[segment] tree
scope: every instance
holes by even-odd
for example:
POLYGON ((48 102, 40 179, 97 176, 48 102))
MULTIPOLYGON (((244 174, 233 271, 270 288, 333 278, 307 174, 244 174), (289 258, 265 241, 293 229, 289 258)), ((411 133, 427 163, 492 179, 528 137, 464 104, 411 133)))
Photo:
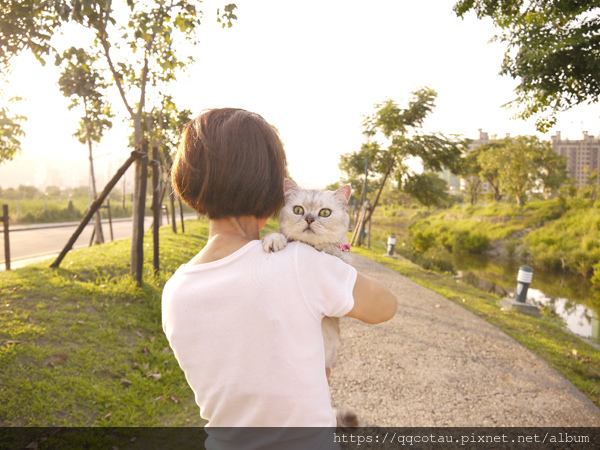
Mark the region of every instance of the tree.
POLYGON ((585 167, 584 169, 586 185, 584 189, 584 196, 588 197, 593 203, 596 199, 598 191, 598 169, 596 168, 592 171, 589 167, 585 167))
POLYGON ((52 52, 53 48, 50 44, 51 38, 63 22, 67 21, 70 13, 69 1, 63 0, 52 1, 34 0, 6 1, 2 0, 0 11, 0 71, 6 71, 12 58, 24 51, 30 51, 41 63, 45 64, 44 57, 52 52))
MULTIPOLYGON (((142 127, 147 101, 151 98, 160 98, 157 94, 161 87, 174 80, 177 72, 185 68, 187 63, 193 61, 193 57, 184 55, 182 43, 189 42, 191 48, 197 43, 195 31, 200 24, 201 13, 193 0, 152 0, 140 1, 126 0, 116 13, 111 0, 24 0, 17 2, 9 2, 0 9, 0 70, 7 70, 10 59, 23 51, 29 51, 44 64, 47 55, 58 52, 51 44, 51 37, 67 22, 79 24, 91 31, 94 39, 91 46, 102 58, 116 88, 132 120, 134 128, 134 144, 142 139, 142 127)), ((231 26, 236 17, 234 13, 236 5, 230 4, 217 12, 217 19, 225 26, 231 26)))
POLYGON ((450 198, 447 192, 448 188, 446 181, 442 179, 434 173, 430 172, 424 172, 421 176, 414 178, 414 181, 405 185, 403 190, 422 204, 426 206, 441 206, 448 203, 450 198))
MULTIPOLYGON (((93 198, 97 198, 97 193, 93 159, 93 143, 100 143, 106 129, 110 129, 113 125, 110 120, 113 116, 104 99, 104 92, 107 86, 101 75, 94 66, 98 59, 81 48, 72 47, 56 58, 56 65, 62 65, 62 71, 58 82, 60 89, 64 96, 71 98, 70 110, 79 106, 83 111, 83 116, 79 123, 79 127, 74 136, 83 144, 87 144, 90 170, 90 182, 93 198)), ((95 243, 99 244, 104 242, 102 230, 100 212, 95 213, 95 243)))
MULTIPOLYGON (((109 0, 83 2, 80 9, 73 9, 72 16, 73 20, 83 25, 95 34, 95 44, 107 64, 115 85, 133 123, 135 145, 142 139, 142 125, 146 111, 146 105, 150 98, 162 98, 159 94, 161 87, 176 79, 176 73, 187 67, 181 45, 175 51, 176 43, 188 42, 191 49, 197 42, 195 31, 200 24, 201 12, 196 9, 195 2, 186 0, 158 0, 143 2, 127 1, 129 13, 122 22, 118 21, 121 16, 113 10, 109 0), (154 95, 148 95, 152 89, 154 95)), ((225 20, 229 24, 235 19, 234 6, 228 8, 219 19, 225 20)), ((187 61, 192 62, 193 58, 188 56, 187 61)))
POLYGON ((598 0, 459 0, 454 7, 455 14, 463 18, 470 11, 474 11, 479 19, 489 16, 501 31, 497 38, 508 44, 500 73, 519 80, 519 85, 516 89, 517 97, 515 101, 522 109, 518 116, 522 118, 536 117, 538 131, 545 132, 556 123, 556 114, 584 102, 596 103, 600 94, 600 19, 598 0))
MULTIPOLYGON (((25 116, 11 114, 7 107, 2 106, 0 109, 0 164, 4 161, 12 160, 21 149, 21 142, 20 140, 25 134, 20 122, 26 120, 25 116)), ((18 99, 12 99, 8 101, 14 101, 18 99)))
POLYGON ((482 170, 477 158, 478 154, 476 151, 471 151, 462 157, 458 165, 457 174, 461 176, 465 180, 467 195, 470 201, 471 205, 476 205, 482 189, 482 182, 480 177, 480 173, 482 170))
POLYGON ((553 157, 550 143, 541 141, 536 136, 519 136, 515 138, 508 137, 495 142, 494 151, 485 152, 487 163, 498 171, 498 178, 504 190, 516 199, 518 206, 524 206, 526 199, 527 193, 535 188, 545 190, 544 181, 553 183, 565 176, 565 166, 555 161, 565 161, 553 157), (551 164, 547 164, 550 160, 551 164))
POLYGON ((501 187, 501 183, 499 171, 500 169, 497 162, 497 154, 502 144, 495 142, 489 142, 478 147, 473 151, 473 155, 477 160, 478 165, 480 169, 479 174, 480 179, 487 182, 492 188, 493 193, 492 197, 494 201, 498 201, 502 199, 501 187))
POLYGON ((534 163, 537 168, 538 183, 538 187, 543 193, 546 199, 550 197, 553 193, 559 192, 562 185, 566 182, 568 177, 567 172, 567 158, 556 153, 552 149, 550 144, 546 143, 534 156, 534 163))
POLYGON ((426 173, 420 174, 414 171, 407 163, 410 158, 416 158, 421 161, 425 172, 440 171, 445 167, 454 169, 461 154, 461 141, 447 138, 439 133, 425 134, 420 131, 424 121, 435 107, 436 92, 430 88, 423 88, 413 93, 407 107, 401 109, 392 99, 376 105, 377 111, 363 121, 364 133, 369 140, 358 152, 342 155, 340 164, 340 168, 351 181, 363 175, 365 168, 365 161, 368 160, 370 174, 377 179, 377 191, 365 222, 368 222, 377 206, 383 188, 390 177, 394 179, 399 189, 414 195, 419 192, 418 200, 432 205, 440 200, 441 190, 434 177, 426 173), (382 144, 373 138, 383 139, 382 144))

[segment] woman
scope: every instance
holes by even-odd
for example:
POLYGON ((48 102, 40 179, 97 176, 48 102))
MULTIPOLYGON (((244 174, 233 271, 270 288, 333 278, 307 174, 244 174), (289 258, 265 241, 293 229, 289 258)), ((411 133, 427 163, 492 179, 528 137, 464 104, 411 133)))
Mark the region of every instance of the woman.
POLYGON ((208 421, 207 427, 336 427, 336 418, 331 406, 329 388, 324 368, 323 344, 320 323, 324 316, 336 317, 347 316, 372 324, 389 320, 396 312, 396 299, 382 283, 357 273, 354 268, 338 259, 295 241, 276 253, 263 252, 258 233, 269 217, 276 214, 284 202, 284 180, 287 174, 285 153, 277 131, 259 115, 238 109, 210 109, 188 124, 183 131, 183 140, 172 170, 172 184, 181 198, 198 212, 209 217, 209 235, 207 244, 190 262, 180 268, 166 285, 163 294, 163 327, 175 355, 195 395, 202 417, 208 421))

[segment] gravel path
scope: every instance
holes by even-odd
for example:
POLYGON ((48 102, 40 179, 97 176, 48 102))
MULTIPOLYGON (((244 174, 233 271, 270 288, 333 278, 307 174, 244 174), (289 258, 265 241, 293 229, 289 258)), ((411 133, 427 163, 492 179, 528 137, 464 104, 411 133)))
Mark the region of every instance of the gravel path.
POLYGON ((557 427, 600 426, 600 410, 561 375, 538 357, 496 328, 442 296, 377 263, 359 255, 351 254, 351 264, 364 274, 379 279, 391 288, 398 298, 398 313, 391 321, 377 326, 367 325, 352 319, 342 319, 342 348, 331 378, 331 391, 334 404, 354 409, 367 425, 414 427, 443 426, 480 426, 507 427, 524 426, 557 427))

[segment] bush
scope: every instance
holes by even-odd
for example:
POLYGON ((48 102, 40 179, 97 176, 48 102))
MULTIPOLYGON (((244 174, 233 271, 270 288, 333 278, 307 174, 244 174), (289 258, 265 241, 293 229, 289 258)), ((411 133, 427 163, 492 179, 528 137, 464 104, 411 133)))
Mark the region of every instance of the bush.
POLYGON ((574 252, 570 253, 567 264, 572 270, 577 272, 583 276, 587 277, 594 271, 595 265, 600 259, 600 250, 592 251, 593 252, 579 250, 574 252))
POLYGON ((519 244, 519 240, 509 240, 504 244, 504 248, 509 258, 513 258, 516 254, 516 249, 519 244))
POLYGON ((453 252, 458 252, 465 251, 473 253, 482 253, 490 247, 490 239, 485 233, 472 233, 466 230, 463 230, 455 233, 454 237, 453 246, 452 245, 453 252))
POLYGON ((446 272, 455 273, 455 270, 451 255, 445 248, 438 246, 434 246, 429 249, 419 257, 417 258, 416 262, 425 269, 440 272, 446 272))
POLYGON ((429 249, 435 245, 436 238, 434 233, 430 231, 425 231, 418 230, 414 231, 411 231, 409 239, 410 244, 417 252, 424 253, 429 249))
POLYGON ((71 200, 66 208, 61 209, 54 207, 48 207, 48 209, 42 210, 34 213, 30 212, 25 214, 22 220, 23 223, 48 223, 61 222, 78 221, 83 218, 83 213, 75 208, 71 200))
POLYGON ((550 246, 544 243, 543 243, 531 249, 531 256, 535 265, 542 270, 549 271, 562 269, 561 251, 554 245, 550 246))
POLYGON ((592 237, 586 236, 588 237, 583 238, 581 245, 582 245, 582 249, 587 252, 590 252, 600 247, 600 242, 596 239, 592 237))
POLYGON ((592 284, 599 286, 600 286, 600 261, 594 265, 593 268, 593 275, 591 279, 592 284))
POLYGON ((450 231, 443 231, 438 237, 438 241, 446 250, 451 251, 453 247, 454 238, 454 234, 450 231))

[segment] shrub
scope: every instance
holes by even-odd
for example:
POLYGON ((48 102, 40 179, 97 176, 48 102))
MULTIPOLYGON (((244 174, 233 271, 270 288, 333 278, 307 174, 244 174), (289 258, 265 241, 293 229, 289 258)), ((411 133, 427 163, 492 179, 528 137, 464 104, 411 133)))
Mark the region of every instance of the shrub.
POLYGON ((600 247, 600 244, 598 240, 592 237, 586 236, 588 237, 583 238, 581 245, 583 250, 589 252, 590 252, 600 247))
POLYGON ((599 286, 600 286, 600 261, 593 266, 593 275, 591 279, 592 284, 599 286))
POLYGON ((445 248, 438 246, 434 246, 429 249, 419 257, 417 259, 416 263, 428 270, 432 270, 438 272, 446 272, 455 273, 455 270, 451 255, 445 248))
POLYGON ((519 244, 519 240, 509 240, 504 244, 504 248, 509 258, 513 258, 516 254, 516 249, 519 244))
POLYGON ((416 251, 423 253, 435 245, 435 234, 430 231, 425 231, 417 230, 410 233, 410 245, 415 248, 416 251))
POLYGON ((593 252, 578 250, 569 254, 567 265, 573 270, 586 277, 590 275, 594 270, 595 265, 600 259, 600 250, 594 251, 593 252))
POLYGON ((466 230, 455 232, 452 248, 454 252, 458 252, 465 251, 473 253, 482 253, 490 247, 490 239, 485 233, 472 233, 466 230))
POLYGON ((453 246, 454 238, 454 234, 450 231, 443 231, 438 237, 438 241, 445 249, 449 251, 452 250, 453 246))
POLYGON ((25 214, 22 220, 23 223, 45 223, 62 222, 77 221, 82 219, 83 213, 75 208, 71 200, 66 208, 61 209, 54 207, 48 207, 48 209, 35 212, 36 213, 29 212, 25 214))
POLYGON ((551 246, 543 243, 531 249, 531 256, 535 264, 539 269, 549 271, 562 269, 561 253, 557 247, 553 245, 551 246))

